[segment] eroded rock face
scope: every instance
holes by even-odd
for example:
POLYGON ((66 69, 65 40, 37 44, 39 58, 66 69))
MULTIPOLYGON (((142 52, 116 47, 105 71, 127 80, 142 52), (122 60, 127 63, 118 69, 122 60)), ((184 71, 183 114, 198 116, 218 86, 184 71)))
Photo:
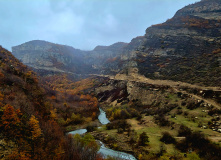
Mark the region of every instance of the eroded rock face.
POLYGON ((55 44, 49 42, 37 40, 35 40, 20 45, 18 46, 12 47, 12 51, 15 56, 25 64, 37 69, 39 68, 44 69, 50 70, 51 69, 58 69, 62 71, 77 72, 77 73, 81 71, 81 67, 84 65, 85 68, 89 67, 87 65, 82 63, 83 61, 81 60, 83 56, 81 55, 81 51, 68 46, 55 44))
POLYGON ((221 75, 220 64, 221 50, 220 52, 221 44, 221 1, 217 0, 203 0, 203 1, 187 6, 177 12, 173 18, 164 23, 152 26, 146 30, 146 33, 140 45, 132 54, 136 53, 136 58, 132 58, 134 62, 136 62, 140 73, 150 78, 159 79, 169 79, 177 81, 177 80, 192 83, 200 83, 204 85, 209 85, 216 86, 220 80, 221 75))
POLYGON ((165 86, 155 85, 139 82, 124 80, 115 80, 114 79, 107 81, 101 86, 95 89, 95 92, 97 96, 99 101, 102 102, 115 106, 120 105, 124 103, 128 103, 131 101, 138 101, 142 103, 142 105, 150 105, 156 102, 157 101, 162 101, 162 102, 166 101, 165 95, 161 93, 165 92, 165 90, 170 91, 170 87, 169 86, 165 86))
POLYGON ((114 44, 110 46, 97 46, 94 50, 90 51, 82 51, 69 46, 61 45, 39 40, 35 40, 20 45, 12 48, 12 53, 20 60, 25 64, 32 67, 36 69, 55 70, 63 72, 70 72, 82 74, 97 73, 103 73, 114 74, 120 71, 119 66, 120 56, 124 47, 128 44, 127 43, 119 42, 114 44))
POLYGON ((91 51, 84 51, 85 54, 84 59, 85 63, 90 63, 94 69, 98 70, 98 73, 103 74, 111 74, 113 75, 119 72, 123 67, 121 56, 123 53, 124 48, 128 45, 127 43, 119 42, 109 46, 99 46, 95 47, 95 49, 91 51))

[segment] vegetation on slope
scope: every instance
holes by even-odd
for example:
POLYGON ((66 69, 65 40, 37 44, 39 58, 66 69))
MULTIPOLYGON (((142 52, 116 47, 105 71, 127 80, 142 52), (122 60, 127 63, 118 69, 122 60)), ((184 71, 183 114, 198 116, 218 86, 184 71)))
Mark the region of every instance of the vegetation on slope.
MULTIPOLYGON (((69 97, 71 100, 70 104, 76 103, 78 104, 77 108, 80 109, 85 107, 91 111, 95 106, 95 112, 97 109, 97 100, 88 95, 77 95, 73 97, 66 96, 63 92, 54 91, 48 87, 44 86, 45 88, 41 87, 38 82, 38 78, 34 73, 21 63, 9 52, 0 46, 0 123, 0 139, 1 146, 0 148, 1 158, 18 160, 23 159, 34 159, 38 160, 55 159, 81 159, 89 150, 91 154, 87 155, 87 159, 103 159, 96 153, 99 147, 92 138, 87 136, 82 139, 79 137, 65 136, 64 131, 59 123, 59 118, 63 116, 62 113, 57 112, 56 109, 59 110, 59 104, 65 104, 61 108, 65 107, 66 113, 71 114, 74 123, 79 116, 75 111, 72 111, 66 102, 67 98, 61 99, 64 97, 69 97)), ((68 115, 66 115, 66 121, 69 121, 68 115)))

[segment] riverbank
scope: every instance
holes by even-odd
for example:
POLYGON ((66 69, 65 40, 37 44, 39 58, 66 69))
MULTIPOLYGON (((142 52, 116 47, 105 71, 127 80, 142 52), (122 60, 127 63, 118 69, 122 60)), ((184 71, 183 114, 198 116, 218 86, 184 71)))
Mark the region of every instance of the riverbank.
POLYGON ((126 143, 124 143, 129 141, 129 138, 125 135, 119 135, 114 137, 109 135, 108 133, 104 133, 99 131, 95 131, 90 133, 94 138, 103 142, 107 147, 118 151, 123 152, 134 155, 136 154, 133 151, 132 146, 130 146, 126 143))
MULTIPOLYGON (((106 126, 104 126, 110 122, 108 119, 107 119, 105 111, 103 111, 100 107, 99 109, 100 113, 98 117, 98 119, 100 123, 96 128, 96 131, 90 132, 89 133, 101 144, 100 149, 98 152, 102 154, 105 157, 110 156, 127 160, 135 160, 137 159, 133 156, 134 154, 132 148, 128 148, 125 142, 125 141, 122 141, 118 140, 119 146, 121 147, 116 146, 116 143, 111 143, 111 138, 113 141, 112 137, 99 131, 100 130, 106 130, 106 126), (121 141, 123 143, 120 143, 121 141), (100 126, 102 127, 97 127, 100 126)), ((87 133, 87 129, 83 128, 82 127, 78 129, 67 133, 74 135, 75 134, 79 134, 83 135, 83 134, 87 133)), ((121 140, 123 139, 125 140, 125 136, 123 136, 122 135, 121 140)), ((127 141, 129 140, 128 138, 127 141)))

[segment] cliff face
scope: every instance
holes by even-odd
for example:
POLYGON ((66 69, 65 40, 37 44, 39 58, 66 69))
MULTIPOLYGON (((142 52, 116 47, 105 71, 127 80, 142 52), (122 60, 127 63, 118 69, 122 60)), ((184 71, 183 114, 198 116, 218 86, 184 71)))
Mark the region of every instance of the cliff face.
POLYGON ((36 69, 50 70, 53 71, 62 72, 67 71, 71 72, 80 73, 84 70, 88 70, 89 66, 83 62, 82 58, 83 56, 80 50, 76 49, 72 47, 63 45, 55 44, 44 41, 35 40, 20 45, 18 46, 12 47, 12 53, 20 60, 25 64, 30 66, 36 69))
POLYGON ((94 50, 90 51, 82 51, 69 46, 61 45, 39 40, 35 40, 20 45, 18 46, 12 47, 12 53, 20 60, 25 64, 30 66, 36 69, 58 72, 70 72, 79 74, 98 73, 102 73, 106 72, 110 74, 110 73, 114 73, 119 72, 118 63, 120 58, 120 53, 122 52, 122 48, 128 44, 120 42, 114 44, 110 46, 97 46, 94 50))
POLYGON ((128 44, 127 43, 119 42, 108 46, 99 46, 95 47, 95 49, 91 51, 84 51, 84 59, 85 63, 89 63, 92 67, 94 69, 98 71, 98 73, 105 74, 113 74, 113 75, 117 73, 122 69, 121 58, 120 58, 124 49, 128 44))
POLYGON ((146 33, 140 46, 135 49, 136 57, 132 59, 137 65, 140 73, 146 75, 144 76, 157 79, 169 79, 189 82, 192 83, 197 83, 201 82, 205 85, 217 85, 217 83, 221 81, 220 63, 221 51, 221 23, 220 25, 221 17, 221 1, 217 0, 204 0, 202 1, 185 7, 177 12, 173 18, 164 23, 152 26, 146 30, 146 33))

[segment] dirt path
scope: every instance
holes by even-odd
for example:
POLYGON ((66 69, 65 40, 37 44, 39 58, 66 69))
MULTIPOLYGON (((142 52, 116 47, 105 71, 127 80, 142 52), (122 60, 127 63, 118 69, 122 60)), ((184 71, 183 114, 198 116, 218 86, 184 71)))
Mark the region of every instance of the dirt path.
POLYGON ((181 91, 180 89, 185 87, 193 89, 199 89, 204 90, 209 89, 207 90, 221 91, 221 88, 219 87, 206 87, 195 85, 194 85, 187 83, 178 81, 178 82, 173 81, 169 80, 154 80, 147 78, 144 76, 137 74, 132 74, 129 76, 128 76, 124 74, 117 74, 116 76, 104 75, 93 75, 95 76, 104 77, 115 80, 123 80, 133 82, 137 82, 149 84, 164 86, 169 86, 175 90, 177 92, 181 92, 189 95, 198 100, 202 100, 208 104, 210 104, 217 108, 221 108, 221 105, 216 103, 216 102, 210 99, 206 99, 199 96, 191 93, 187 93, 186 91, 181 91))
POLYGON ((208 89, 212 90, 221 91, 221 88, 219 87, 207 87, 195 85, 183 82, 178 81, 178 82, 170 80, 155 80, 147 78, 145 76, 137 74, 133 74, 129 76, 127 76, 123 74, 118 74, 115 76, 109 76, 110 79, 114 79, 123 80, 133 81, 145 83, 159 85, 175 87, 180 87, 178 88, 183 87, 193 88, 202 89, 208 89))
POLYGON ((92 76, 105 77, 111 79, 118 80, 122 80, 134 82, 139 82, 158 85, 169 86, 173 87, 177 87, 181 88, 182 87, 195 88, 204 90, 208 89, 216 91, 221 91, 221 87, 208 87, 195 85, 179 81, 165 80, 155 80, 147 78, 145 76, 137 74, 133 74, 129 76, 128 76, 124 74, 118 74, 115 76, 109 75, 105 75, 91 74, 92 76))

